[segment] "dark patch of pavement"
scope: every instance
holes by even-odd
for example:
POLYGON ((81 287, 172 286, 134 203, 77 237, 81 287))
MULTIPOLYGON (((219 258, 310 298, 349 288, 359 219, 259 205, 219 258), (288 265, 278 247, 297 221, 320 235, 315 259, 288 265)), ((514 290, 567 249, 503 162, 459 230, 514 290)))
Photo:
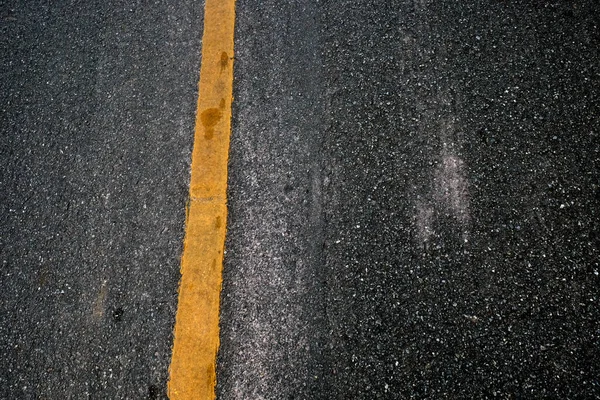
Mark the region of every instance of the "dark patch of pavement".
POLYGON ((48 398, 161 398, 165 395, 177 294, 198 81, 203 2, 155 2, 151 3, 81 2, 74 1, 54 3, 33 1, 2 3, 0 101, 2 105, 0 153, 0 288, 0 397, 7 399, 48 398))

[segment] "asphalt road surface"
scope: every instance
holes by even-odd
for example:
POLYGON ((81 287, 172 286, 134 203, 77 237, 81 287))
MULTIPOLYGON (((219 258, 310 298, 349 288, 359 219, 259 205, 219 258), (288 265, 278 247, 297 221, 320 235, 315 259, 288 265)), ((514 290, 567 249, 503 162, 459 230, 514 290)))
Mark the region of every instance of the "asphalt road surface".
MULTIPOLYGON (((229 170, 229 214, 221 314, 221 345, 217 366, 217 394, 219 399, 401 399, 405 398, 600 399, 600 6, 594 1, 309 1, 237 0, 233 115, 229 170)), ((0 2, 1 35, 0 118, 0 399, 156 399, 165 398, 176 308, 200 60, 203 4, 183 0, 146 3, 102 2, 0 2)))
POLYGON ((2 74, 0 90, 2 113, 0 212, 0 241, 2 269, 0 285, 0 399, 130 399, 159 398, 166 388, 175 314, 196 103, 203 5, 199 2, 137 4, 126 2, 60 2, 26 1, 2 6, 2 74))

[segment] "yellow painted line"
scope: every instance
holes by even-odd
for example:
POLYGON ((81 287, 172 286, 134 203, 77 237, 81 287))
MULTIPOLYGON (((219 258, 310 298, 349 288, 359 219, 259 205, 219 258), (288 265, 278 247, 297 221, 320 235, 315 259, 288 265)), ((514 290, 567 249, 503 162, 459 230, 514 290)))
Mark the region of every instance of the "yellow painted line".
POLYGON ((219 345, 219 307, 222 278, 222 266, 227 214, 226 194, 227 182, 227 166, 230 136, 233 69, 233 50, 235 7, 235 0, 206 0, 205 7, 199 92, 191 170, 190 194, 183 254, 181 264, 181 276, 168 390, 169 399, 190 399, 199 400, 215 398, 216 373, 216 357, 219 345))

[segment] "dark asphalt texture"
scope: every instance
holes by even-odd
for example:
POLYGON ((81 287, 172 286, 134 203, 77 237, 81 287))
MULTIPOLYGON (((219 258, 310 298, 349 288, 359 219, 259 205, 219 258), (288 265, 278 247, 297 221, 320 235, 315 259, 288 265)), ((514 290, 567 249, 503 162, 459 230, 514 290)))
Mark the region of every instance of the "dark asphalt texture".
POLYGON ((529 398, 600 398, 599 214, 600 210, 599 70, 600 8, 595 2, 519 1, 508 2, 480 1, 450 2, 417 1, 255 2, 239 0, 236 37, 235 101, 229 189, 230 217, 224 282, 218 392, 222 399, 529 398))
POLYGON ((402 2, 350 2, 324 5, 324 60, 328 98, 323 150, 325 185, 323 200, 325 227, 324 298, 328 323, 326 383, 329 398, 600 398, 600 303, 599 291, 600 227, 600 102, 600 6, 595 2, 520 1, 402 2))
MULTIPOLYGON (((600 399, 600 6, 594 1, 377 1, 237 1, 233 126, 230 158, 228 235, 226 244, 217 393, 220 399, 479 399, 600 399)), ((0 244, 0 399, 157 399, 165 396, 177 296, 201 47, 203 2, 63 2, 0 2, 1 33, 0 244)))
POLYGON ((83 1, 1 3, 1 24, 0 255, 0 399, 153 399, 165 396, 177 294, 197 96, 203 8, 202 2, 157 1, 150 3, 83 1))

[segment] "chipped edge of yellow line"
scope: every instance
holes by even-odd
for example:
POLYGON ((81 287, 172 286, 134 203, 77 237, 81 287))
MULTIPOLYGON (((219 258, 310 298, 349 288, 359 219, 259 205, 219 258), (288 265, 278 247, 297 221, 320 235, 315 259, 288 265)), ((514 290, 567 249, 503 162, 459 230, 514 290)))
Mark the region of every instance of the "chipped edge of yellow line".
POLYGON ((191 169, 190 189, 184 246, 181 264, 181 275, 171 363, 169 370, 168 394, 170 399, 215 399, 216 359, 219 344, 219 308, 227 212, 226 196, 227 182, 227 167, 231 125, 231 104, 232 100, 235 0, 206 0, 205 6, 199 91, 191 169))

